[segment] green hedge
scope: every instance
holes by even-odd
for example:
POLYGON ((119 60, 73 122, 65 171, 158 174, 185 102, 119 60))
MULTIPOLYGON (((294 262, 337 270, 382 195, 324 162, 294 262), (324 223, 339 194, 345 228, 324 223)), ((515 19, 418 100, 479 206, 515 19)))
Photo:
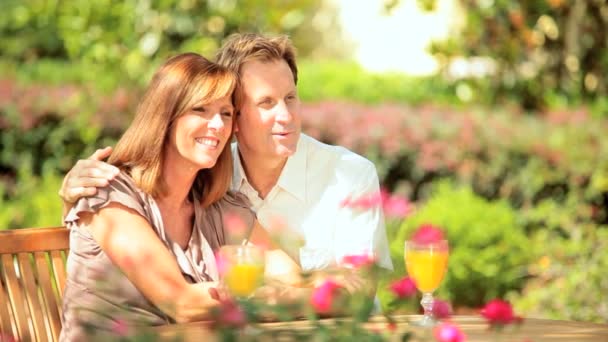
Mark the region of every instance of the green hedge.
POLYGON ((608 246, 608 226, 596 227, 592 225, 585 225, 580 235, 572 237, 566 237, 555 231, 549 230, 543 230, 536 233, 531 239, 535 258, 535 262, 529 265, 529 271, 532 277, 527 283, 524 291, 520 293, 512 293, 510 297, 516 305, 515 309, 533 316, 543 316, 554 319, 568 319, 608 323, 608 307, 606 303, 606 295, 608 291, 608 280, 605 273, 608 268, 608 253, 604 252, 608 246))
POLYGON ((366 71, 356 63, 349 63, 334 61, 316 62, 304 61, 299 64, 300 80, 298 85, 299 95, 304 102, 314 102, 324 100, 334 101, 339 100, 352 101, 360 103, 375 104, 389 102, 406 103, 410 104, 435 103, 455 104, 460 103, 455 91, 455 87, 437 76, 428 76, 416 77, 393 73, 374 73, 366 71))
POLYGON ((476 195, 467 187, 457 187, 448 182, 436 182, 431 196, 417 212, 406 220, 397 232, 391 234, 391 254, 396 262, 396 268, 400 274, 404 268, 403 263, 404 241, 422 224, 429 223, 443 228, 450 243, 449 271, 438 293, 439 297, 450 299, 454 306, 479 307, 491 299, 504 296, 511 292, 521 290, 528 275, 527 266, 532 260, 532 254, 529 248, 530 242, 516 213, 506 201, 489 201, 476 195))

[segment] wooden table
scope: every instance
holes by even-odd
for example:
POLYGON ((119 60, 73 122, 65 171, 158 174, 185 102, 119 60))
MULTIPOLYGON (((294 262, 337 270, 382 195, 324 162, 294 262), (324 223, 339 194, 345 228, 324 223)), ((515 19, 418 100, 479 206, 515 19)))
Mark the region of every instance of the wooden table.
MULTIPOLYGON (((505 342, 541 342, 545 341, 570 342, 586 341, 601 342, 608 342, 608 325, 580 322, 527 318, 521 325, 508 327, 498 336, 488 329, 487 323, 480 316, 455 316, 450 319, 465 333, 468 342, 496 341, 505 342)), ((185 341, 214 341, 219 340, 210 329, 208 322, 196 322, 198 323, 178 324, 155 328, 161 337, 169 339, 177 337, 183 337, 185 341)), ((430 335, 430 331, 423 328, 411 326, 408 322, 421 317, 416 315, 401 315, 395 317, 397 321, 396 333, 392 335, 397 342, 399 334, 409 330, 414 333, 416 337, 413 341, 436 341, 430 335)), ((289 322, 265 323, 260 325, 261 329, 276 330, 288 330, 311 329, 309 321, 294 321, 289 322)), ((366 326, 371 329, 377 329, 385 331, 387 328, 386 323, 382 317, 374 317, 366 326)), ((324 323, 331 324, 333 319, 325 319, 324 323)))

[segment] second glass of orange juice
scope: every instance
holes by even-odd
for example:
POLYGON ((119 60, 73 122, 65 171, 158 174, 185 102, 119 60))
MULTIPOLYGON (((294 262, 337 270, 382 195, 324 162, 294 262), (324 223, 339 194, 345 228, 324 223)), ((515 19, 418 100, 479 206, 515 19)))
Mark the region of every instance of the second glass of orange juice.
POLYGON ((225 264, 222 279, 224 284, 230 293, 235 297, 244 298, 249 296, 262 284, 264 275, 264 251, 258 247, 251 245, 227 245, 220 248, 220 254, 225 264))
POLYGON ((423 293, 421 304, 424 309, 424 317, 419 321, 413 322, 414 324, 424 326, 432 326, 436 323, 432 316, 433 301, 433 293, 439 286, 446 273, 449 253, 449 249, 447 239, 430 243, 420 243, 413 241, 406 241, 404 255, 407 273, 414 281, 418 290, 423 293))

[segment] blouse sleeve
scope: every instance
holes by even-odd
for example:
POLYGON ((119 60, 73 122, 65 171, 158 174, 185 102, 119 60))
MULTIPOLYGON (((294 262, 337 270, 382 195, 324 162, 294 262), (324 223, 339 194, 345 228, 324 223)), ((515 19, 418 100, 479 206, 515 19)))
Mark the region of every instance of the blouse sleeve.
POLYGON ((81 213, 86 212, 95 213, 101 209, 114 202, 136 211, 139 214, 145 218, 148 218, 143 200, 130 177, 122 172, 111 181, 106 187, 98 188, 96 194, 92 196, 80 198, 68 213, 64 219, 65 225, 69 228, 74 227, 79 219, 81 213))

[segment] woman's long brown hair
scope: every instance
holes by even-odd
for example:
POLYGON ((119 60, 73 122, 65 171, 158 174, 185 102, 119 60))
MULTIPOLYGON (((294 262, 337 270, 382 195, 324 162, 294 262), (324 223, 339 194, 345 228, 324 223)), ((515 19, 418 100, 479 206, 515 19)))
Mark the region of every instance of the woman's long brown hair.
MULTIPOLYGON (((116 145, 108 161, 129 174, 141 189, 154 197, 162 196, 168 189, 162 177, 163 154, 166 147, 170 129, 176 119, 197 105, 208 103, 233 93, 238 81, 236 74, 227 68, 214 63, 195 53, 184 53, 171 58, 163 64, 155 74, 138 107, 133 121, 116 145)), ((231 185, 232 169, 232 158, 229 139, 213 168, 200 170, 193 185, 195 190, 202 195, 202 205, 207 206, 223 197, 231 185)))

